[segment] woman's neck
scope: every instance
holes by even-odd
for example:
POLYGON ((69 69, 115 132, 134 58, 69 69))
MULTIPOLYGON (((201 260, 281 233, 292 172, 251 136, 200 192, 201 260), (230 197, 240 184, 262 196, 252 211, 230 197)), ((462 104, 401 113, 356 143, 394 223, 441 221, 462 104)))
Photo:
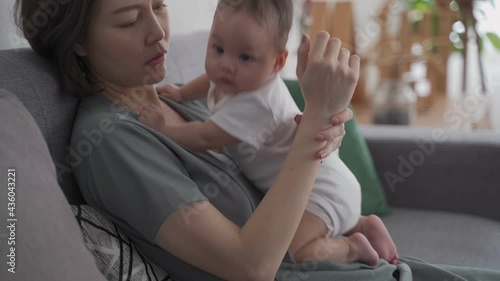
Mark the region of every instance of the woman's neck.
POLYGON ((155 87, 151 85, 145 86, 140 86, 132 88, 127 88, 113 87, 105 86, 103 91, 101 93, 108 99, 113 102, 134 112, 140 112, 144 105, 153 104, 160 106, 161 102, 156 91, 155 87))

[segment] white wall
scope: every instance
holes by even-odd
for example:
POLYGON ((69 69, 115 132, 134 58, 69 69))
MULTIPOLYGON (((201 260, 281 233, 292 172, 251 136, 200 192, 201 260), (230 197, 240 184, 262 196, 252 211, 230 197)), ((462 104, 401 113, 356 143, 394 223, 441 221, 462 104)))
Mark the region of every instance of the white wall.
POLYGON ((27 42, 17 35, 17 30, 13 21, 12 11, 14 0, 0 0, 0 49, 7 49, 28 46, 27 42))
MULTIPOLYGON (((169 7, 171 30, 172 34, 184 33, 196 30, 208 30, 211 26, 213 14, 218 0, 171 0, 166 2, 169 7)), ((0 0, 0 49, 4 49, 16 47, 22 45, 26 46, 26 43, 20 43, 20 39, 16 34, 16 29, 12 21, 12 6, 15 0, 0 0)), ((373 0, 369 1, 363 0, 352 0, 355 5, 356 21, 356 29, 365 31, 367 24, 371 19, 373 12, 383 0, 373 0)), ((290 47, 292 50, 300 39, 297 26, 290 37, 290 47)), ((304 0, 294 0, 299 8, 304 0)), ((299 17, 300 13, 297 9, 296 13, 299 17)), ((330 0, 328 1, 335 2, 340 0, 330 0)))
POLYGON ((213 16, 218 0, 169 0, 165 2, 168 6, 172 34, 184 33, 196 30, 209 30, 211 26, 213 16))

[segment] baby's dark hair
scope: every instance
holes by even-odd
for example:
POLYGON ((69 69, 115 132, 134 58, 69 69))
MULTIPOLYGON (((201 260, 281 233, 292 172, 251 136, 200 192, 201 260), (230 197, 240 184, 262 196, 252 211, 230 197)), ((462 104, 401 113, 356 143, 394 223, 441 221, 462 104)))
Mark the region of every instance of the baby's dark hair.
POLYGON ((219 0, 217 10, 219 11, 224 8, 231 8, 237 11, 241 9, 244 9, 254 17, 258 23, 266 25, 270 30, 270 31, 276 35, 276 40, 275 44, 279 52, 285 49, 291 27, 293 20, 293 4, 292 0, 219 0))

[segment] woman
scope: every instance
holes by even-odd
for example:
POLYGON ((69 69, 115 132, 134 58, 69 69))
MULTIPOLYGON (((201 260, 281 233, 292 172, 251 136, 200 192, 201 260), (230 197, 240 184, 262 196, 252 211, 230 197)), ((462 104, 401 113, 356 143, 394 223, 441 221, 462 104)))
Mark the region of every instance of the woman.
MULTIPOLYGON (((145 104, 155 104, 162 108, 167 119, 173 123, 206 118, 208 112, 198 103, 178 104, 159 99, 153 86, 162 80, 166 72, 163 62, 168 49, 169 31, 167 10, 162 0, 100 0, 60 1, 17 0, 20 25, 34 50, 54 60, 60 70, 62 86, 69 92, 83 97, 74 128, 71 146, 78 151, 84 150, 83 141, 93 137, 93 146, 84 151, 81 163, 73 168, 79 185, 88 203, 105 213, 129 235, 144 254, 179 280, 273 280, 275 276, 282 280, 329 280, 337 278, 353 280, 390 280, 396 270, 406 270, 406 264, 397 266, 381 263, 376 270, 359 270, 367 267, 356 263, 348 266, 314 262, 296 266, 288 256, 287 251, 305 208, 320 161, 316 155, 330 152, 337 148, 343 135, 342 126, 329 127, 331 111, 340 100, 353 93, 359 71, 359 58, 341 50, 339 41, 324 33, 318 35, 315 45, 311 50, 308 37, 304 37, 300 48, 297 72, 307 105, 290 152, 280 174, 264 198, 248 183, 231 161, 222 155, 213 152, 195 153, 185 149, 137 121, 137 114, 145 104), (46 24, 38 24, 35 33, 30 28, 39 14, 51 10, 46 24), (321 149, 324 144, 313 139, 318 131, 333 140, 321 149)), ((351 112, 347 111, 333 118, 340 124, 351 118, 351 112)), ((322 252, 332 250, 325 246, 314 259, 321 260, 322 252)))

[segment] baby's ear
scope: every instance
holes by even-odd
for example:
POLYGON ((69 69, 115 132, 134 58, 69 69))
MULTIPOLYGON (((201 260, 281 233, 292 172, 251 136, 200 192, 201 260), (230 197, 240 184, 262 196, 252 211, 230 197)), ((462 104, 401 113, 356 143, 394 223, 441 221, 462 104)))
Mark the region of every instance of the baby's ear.
POLYGON ((274 66, 273 65, 273 70, 274 72, 278 72, 281 71, 285 64, 288 56, 288 50, 286 49, 277 54, 274 66))

